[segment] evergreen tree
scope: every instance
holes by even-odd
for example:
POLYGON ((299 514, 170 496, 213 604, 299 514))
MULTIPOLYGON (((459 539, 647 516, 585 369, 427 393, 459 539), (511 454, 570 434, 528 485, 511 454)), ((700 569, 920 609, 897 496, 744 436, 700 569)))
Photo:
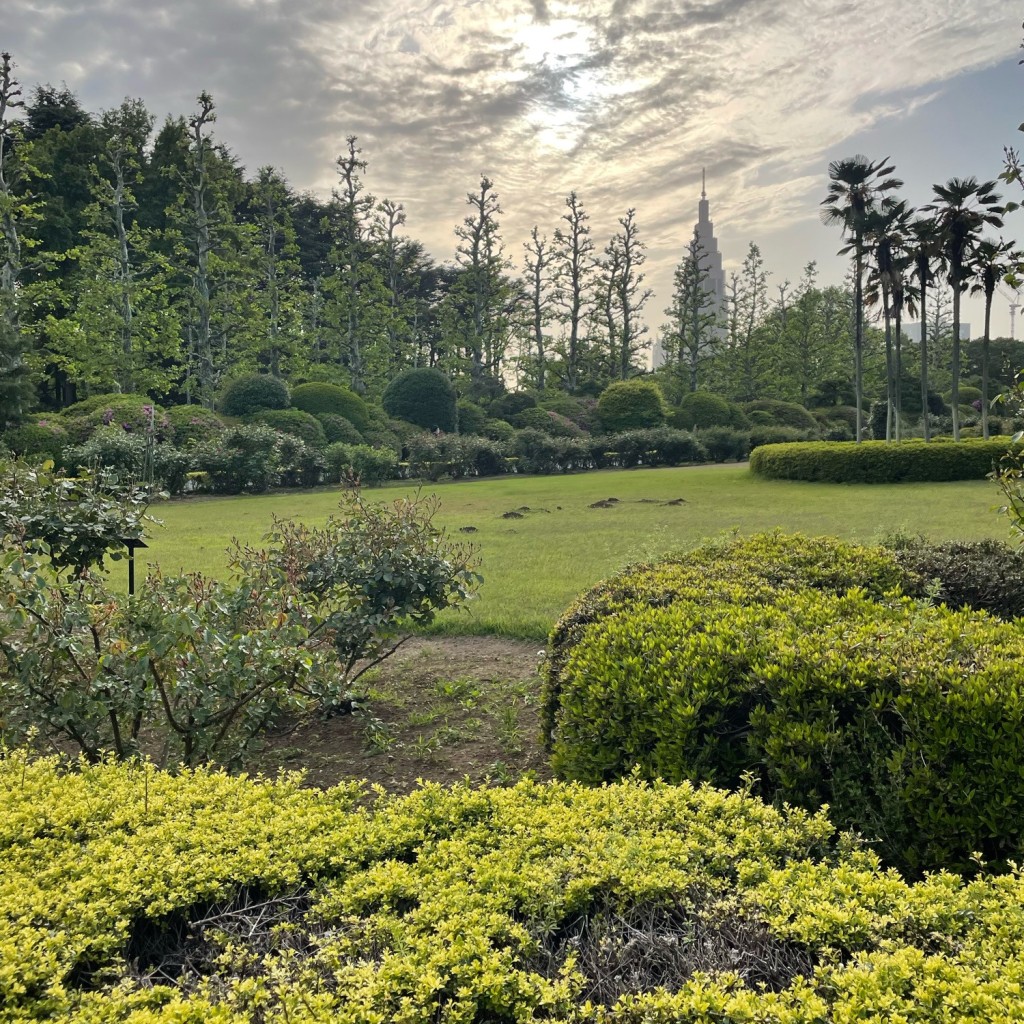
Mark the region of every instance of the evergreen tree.
POLYGON ((664 312, 669 319, 662 329, 662 348, 666 358, 666 365, 690 393, 705 389, 707 382, 702 379, 702 373, 715 354, 719 343, 715 293, 709 285, 710 270, 708 256, 695 229, 683 256, 674 273, 674 287, 671 305, 664 312))

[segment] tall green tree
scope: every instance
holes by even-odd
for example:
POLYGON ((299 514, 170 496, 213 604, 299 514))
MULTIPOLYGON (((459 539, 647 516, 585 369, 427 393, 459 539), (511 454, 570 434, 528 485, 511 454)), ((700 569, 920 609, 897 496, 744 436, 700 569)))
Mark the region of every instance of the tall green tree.
POLYGON ((527 344, 526 363, 531 369, 529 376, 539 391, 544 391, 547 385, 548 335, 553 312, 554 295, 552 288, 551 274, 554 258, 552 246, 546 236, 540 235, 538 226, 533 226, 529 241, 523 244, 524 251, 523 270, 524 302, 527 322, 526 329, 527 344))
POLYGON ((682 258, 674 271, 672 303, 665 311, 668 320, 662 328, 661 344, 668 370, 688 392, 706 389, 706 382, 702 378, 703 372, 716 353, 720 338, 715 307, 716 297, 709 283, 710 272, 708 256, 695 229, 682 258))
POLYGON ((720 357, 726 387, 731 396, 742 401, 750 401, 762 396, 772 361, 768 341, 769 335, 761 329, 768 311, 767 273, 761 251, 754 242, 750 242, 740 271, 731 275, 725 298, 725 344, 722 348, 720 357))
POLYGON ((644 339, 649 329, 643 319, 643 310, 653 293, 651 289, 644 286, 645 274, 641 269, 646 260, 646 246, 640 238, 635 209, 631 207, 618 221, 620 230, 614 234, 605 250, 606 258, 611 269, 608 280, 611 293, 608 308, 615 321, 615 345, 611 349, 614 375, 621 380, 627 380, 635 371, 638 357, 648 345, 644 339))
POLYGON ((857 441, 863 440, 864 272, 866 254, 866 236, 869 214, 874 210, 891 202, 888 194, 902 186, 903 182, 891 176, 895 168, 886 160, 872 161, 860 155, 829 163, 829 191, 822 202, 824 223, 839 226, 847 244, 839 250, 840 255, 851 255, 854 284, 854 379, 857 441))
POLYGON ((492 180, 482 175, 477 192, 467 193, 466 203, 471 211, 455 229, 457 239, 456 262, 458 273, 448 297, 447 332, 457 346, 461 359, 468 365, 471 389, 475 393, 485 393, 499 383, 510 340, 511 312, 517 295, 508 277, 509 262, 505 255, 498 217, 502 212, 492 180))
POLYGON ((558 344, 558 351, 564 366, 563 382, 566 390, 572 395, 578 388, 584 357, 585 327, 592 298, 595 266, 595 249, 588 216, 575 189, 565 199, 566 212, 560 218, 565 223, 554 230, 553 255, 556 285, 557 318, 562 328, 562 336, 558 344))
POLYGON ((909 226, 908 250, 912 265, 912 278, 915 284, 920 321, 920 336, 919 349, 923 439, 929 442, 931 430, 928 396, 930 392, 929 376, 930 364, 927 297, 929 288, 935 279, 935 265, 940 256, 940 247, 938 243, 934 222, 930 218, 918 217, 909 226))
POLYGON ((991 315, 991 308, 997 284, 1020 264, 1022 254, 1014 250, 1013 243, 1001 240, 997 241, 981 239, 975 248, 972 269, 975 277, 970 289, 971 294, 984 296, 984 323, 982 345, 982 388, 981 409, 983 437, 989 439, 989 400, 990 386, 989 373, 990 362, 989 358, 991 315))
POLYGON ((26 412, 32 391, 27 358, 29 345, 21 326, 18 287, 22 269, 22 249, 21 230, 25 219, 31 215, 32 205, 17 189, 26 177, 26 161, 20 152, 22 127, 13 115, 23 104, 10 53, 4 52, 0 56, 0 424, 17 422, 26 412))
POLYGON ((952 290, 953 348, 951 365, 953 434, 954 440, 959 440, 959 386, 961 354, 960 325, 961 297, 969 284, 971 260, 985 227, 1003 227, 1002 208, 995 181, 980 182, 974 177, 949 179, 945 185, 933 184, 935 201, 924 208, 933 215, 950 286, 952 290))

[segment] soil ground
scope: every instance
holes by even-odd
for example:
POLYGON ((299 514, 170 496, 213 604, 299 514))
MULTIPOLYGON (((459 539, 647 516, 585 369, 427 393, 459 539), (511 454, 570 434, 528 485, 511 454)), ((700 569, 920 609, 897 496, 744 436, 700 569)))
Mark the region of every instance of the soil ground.
POLYGON ((267 773, 303 769, 309 785, 323 787, 362 778, 393 793, 405 793, 416 787, 418 780, 504 784, 530 774, 541 780, 550 776, 540 738, 539 714, 540 680, 538 673, 541 645, 536 642, 484 636, 442 636, 411 639, 383 664, 363 675, 357 684, 367 702, 353 714, 313 718, 299 723, 286 733, 272 737, 247 767, 267 773))

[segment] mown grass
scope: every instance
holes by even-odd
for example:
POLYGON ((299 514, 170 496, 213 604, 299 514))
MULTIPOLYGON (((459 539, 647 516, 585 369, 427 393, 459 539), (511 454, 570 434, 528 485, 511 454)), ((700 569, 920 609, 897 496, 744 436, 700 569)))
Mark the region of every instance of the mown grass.
MULTIPOLYGON (((871 542, 894 530, 923 534, 931 539, 1008 537, 1007 521, 994 512, 1000 494, 991 482, 881 485, 839 485, 761 480, 750 475, 745 466, 727 466, 596 472, 571 476, 512 477, 426 485, 423 493, 436 493, 442 504, 436 521, 456 538, 476 545, 485 581, 469 612, 443 615, 436 627, 441 632, 489 634, 541 639, 575 594, 626 564, 692 545, 733 530, 743 534, 774 528, 871 542), (618 498, 610 507, 590 508, 595 501, 618 498), (507 512, 519 512, 522 518, 502 518, 507 512), (680 497, 684 504, 665 504, 680 497), (459 534, 467 526, 476 532, 459 534)), ((153 511, 166 525, 154 529, 145 559, 159 563, 165 571, 196 570, 219 575, 226 571, 226 550, 232 538, 257 543, 275 516, 321 523, 335 509, 340 494, 334 489, 229 498, 185 499, 156 507, 153 511)), ((372 499, 387 499, 414 492, 416 487, 397 485, 365 492, 372 499)), ((124 571, 114 564, 115 580, 124 571)))

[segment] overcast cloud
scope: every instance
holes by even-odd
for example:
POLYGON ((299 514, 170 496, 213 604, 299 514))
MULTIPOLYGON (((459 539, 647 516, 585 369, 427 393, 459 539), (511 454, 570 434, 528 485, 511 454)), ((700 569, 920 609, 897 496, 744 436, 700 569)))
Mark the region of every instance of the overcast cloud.
POLYGON ((828 160, 861 149, 873 157, 890 156, 918 191, 951 174, 992 177, 1023 113, 1019 88, 994 92, 985 71, 1015 63, 1020 18, 1004 0, 584 0, 364 0, 182 0, 164 5, 113 0, 4 0, 0 47, 12 51, 23 85, 66 82, 91 111, 114 106, 126 95, 141 97, 158 117, 191 112, 200 89, 211 91, 218 106, 218 135, 251 171, 268 162, 282 168, 294 186, 326 193, 335 182, 333 162, 350 133, 360 137, 371 192, 406 203, 409 230, 439 258, 449 258, 465 195, 485 172, 494 179, 504 209, 503 232, 513 259, 534 223, 550 235, 569 189, 579 190, 601 245, 627 207, 634 206, 649 250, 649 277, 657 292, 653 324, 668 301, 671 271, 693 227, 703 165, 727 264, 739 264, 749 240, 758 240, 777 279, 797 276, 807 258, 821 259, 824 281, 839 281, 838 237, 817 223, 828 160), (949 166, 932 156, 937 112, 956 95, 975 115, 970 126, 948 123, 949 166), (896 151, 867 149, 874 140, 896 151))

